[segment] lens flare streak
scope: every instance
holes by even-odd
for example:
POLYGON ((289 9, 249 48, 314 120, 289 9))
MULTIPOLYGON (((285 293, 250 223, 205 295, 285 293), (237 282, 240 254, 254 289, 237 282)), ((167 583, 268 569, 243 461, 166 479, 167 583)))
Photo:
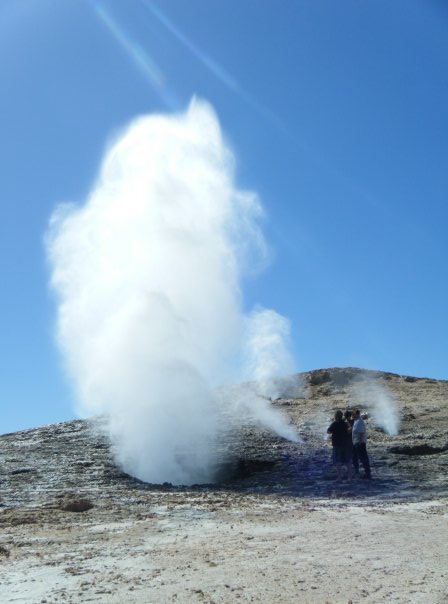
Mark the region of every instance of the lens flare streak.
POLYGON ((140 45, 132 41, 130 37, 117 22, 106 8, 101 4, 97 3, 95 6, 96 13, 102 22, 134 63, 144 74, 149 80, 153 87, 159 92, 163 91, 165 84, 165 79, 161 69, 157 66, 155 62, 140 45))

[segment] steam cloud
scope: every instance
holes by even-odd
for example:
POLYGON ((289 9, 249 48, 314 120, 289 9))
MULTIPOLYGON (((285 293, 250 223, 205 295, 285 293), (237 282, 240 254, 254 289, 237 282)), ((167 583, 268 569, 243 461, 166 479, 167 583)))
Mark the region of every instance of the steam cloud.
POLYGON ((367 401, 367 405, 372 409, 372 414, 375 425, 381 428, 389 435, 398 435, 400 424, 399 412, 397 406, 396 400, 387 388, 364 376, 355 386, 355 394, 358 400, 367 401))
POLYGON ((105 414, 118 463, 128 472, 144 481, 186 484, 211 480, 217 462, 214 443, 222 435, 224 418, 232 427, 247 415, 289 439, 297 439, 293 428, 265 401, 285 386, 276 377, 294 370, 288 347, 289 327, 285 319, 273 311, 259 309, 247 318, 242 311, 241 279, 247 271, 261 267, 266 259, 266 248, 259 224, 263 212, 256 194, 237 190, 234 183, 234 157, 224 142, 216 116, 208 104, 194 99, 185 113, 175 116, 153 115, 137 119, 114 142, 106 154, 96 184, 83 205, 63 204, 53 214, 47 236, 47 249, 52 270, 51 283, 58 297, 57 339, 76 389, 81 414, 105 414), (244 379, 258 382, 256 389, 248 386, 219 389, 222 384, 237 384, 244 379))

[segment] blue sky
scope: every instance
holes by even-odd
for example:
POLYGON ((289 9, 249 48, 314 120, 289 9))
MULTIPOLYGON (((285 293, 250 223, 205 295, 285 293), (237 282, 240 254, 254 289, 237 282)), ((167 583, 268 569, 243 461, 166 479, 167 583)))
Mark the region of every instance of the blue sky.
POLYGON ((274 256, 268 269, 243 284, 247 309, 258 303, 290 318, 298 370, 343 366, 356 366, 448 380, 446 343, 448 338, 447 302, 448 84, 448 10, 444 1, 333 0, 155 0, 39 0, 2 0, 0 7, 1 138, 0 147, 1 345, 1 433, 73 418, 73 396, 54 342, 55 302, 49 290, 43 239, 51 213, 59 202, 83 202, 93 183, 106 145, 115 133, 137 115, 184 110, 194 94, 211 102, 237 158, 237 184, 258 193, 266 211, 264 231, 274 256))

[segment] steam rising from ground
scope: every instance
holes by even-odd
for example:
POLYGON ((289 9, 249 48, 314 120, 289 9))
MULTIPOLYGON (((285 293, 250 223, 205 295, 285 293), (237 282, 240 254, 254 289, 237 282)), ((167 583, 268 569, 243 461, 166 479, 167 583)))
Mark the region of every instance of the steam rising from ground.
POLYGON ((268 405, 265 398, 275 396, 281 383, 274 378, 294 370, 287 344, 289 329, 286 320, 275 312, 259 309, 247 319, 242 312, 241 280, 245 272, 265 263, 266 249, 259 223, 262 212, 257 195, 235 189, 233 156, 223 140, 215 113, 207 104, 194 100, 185 114, 174 116, 152 115, 135 120, 115 142, 105 156, 98 180, 83 206, 61 205, 52 216, 46 244, 52 269, 51 283, 58 296, 58 341, 74 383, 82 414, 106 414, 118 461, 126 471, 148 482, 192 483, 212 480, 216 462, 214 444, 228 424, 233 426, 246 415, 294 440, 295 433, 283 418, 268 405), (258 380, 257 388, 232 388, 233 400, 216 387, 244 379, 258 380), (237 359, 247 358, 246 365, 237 359))
POLYGON ((369 407, 372 411, 372 416, 376 426, 381 427, 388 435, 398 435, 400 424, 399 413, 396 401, 393 396, 386 387, 381 385, 376 381, 364 377, 355 384, 355 389, 354 393, 356 400, 354 407, 365 405, 369 407))
POLYGON ((260 395, 273 399, 283 396, 293 397, 298 395, 298 385, 291 376, 294 371, 293 358, 289 347, 290 333, 290 325, 288 320, 274 311, 269 309, 256 308, 249 316, 247 323, 246 334, 244 346, 245 360, 245 368, 249 379, 254 381, 256 390, 260 395))

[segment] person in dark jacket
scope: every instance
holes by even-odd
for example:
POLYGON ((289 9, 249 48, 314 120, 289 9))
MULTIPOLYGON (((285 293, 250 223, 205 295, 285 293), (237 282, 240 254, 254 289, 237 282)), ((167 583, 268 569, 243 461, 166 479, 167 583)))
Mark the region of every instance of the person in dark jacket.
POLYGON ((327 433, 331 435, 333 451, 333 462, 336 468, 337 476, 337 480, 341 480, 342 476, 342 467, 344 464, 347 468, 348 479, 352 479, 352 465, 349 453, 348 441, 350 437, 347 424, 344 420, 342 411, 339 410, 335 412, 334 420, 327 430, 327 433))

